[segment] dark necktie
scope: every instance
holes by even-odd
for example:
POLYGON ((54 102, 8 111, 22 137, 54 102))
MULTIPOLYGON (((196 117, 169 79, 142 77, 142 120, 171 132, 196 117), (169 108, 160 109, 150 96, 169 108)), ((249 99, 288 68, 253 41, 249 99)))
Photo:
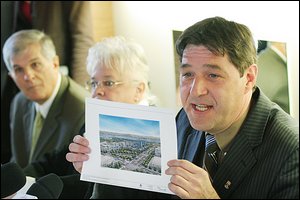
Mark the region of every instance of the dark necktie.
POLYGON ((204 167, 210 175, 211 179, 212 180, 217 170, 218 166, 218 154, 220 151, 220 150, 217 144, 214 136, 207 133, 206 134, 205 152, 204 161, 204 167))

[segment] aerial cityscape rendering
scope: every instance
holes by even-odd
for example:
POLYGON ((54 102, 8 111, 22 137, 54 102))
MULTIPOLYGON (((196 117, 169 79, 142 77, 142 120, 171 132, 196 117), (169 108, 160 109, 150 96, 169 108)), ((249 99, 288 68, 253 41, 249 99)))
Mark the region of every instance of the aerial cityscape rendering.
POLYGON ((143 120, 143 122, 137 121, 137 119, 132 119, 128 118, 124 119, 117 117, 105 115, 100 115, 100 129, 99 133, 101 158, 101 166, 123 170, 156 175, 161 175, 161 154, 160 139, 158 134, 159 132, 159 123, 155 121, 151 121, 143 120), (154 131, 157 135, 152 135, 154 131), (143 124, 143 126, 139 125, 143 124), (148 133, 152 132, 152 134, 148 133))

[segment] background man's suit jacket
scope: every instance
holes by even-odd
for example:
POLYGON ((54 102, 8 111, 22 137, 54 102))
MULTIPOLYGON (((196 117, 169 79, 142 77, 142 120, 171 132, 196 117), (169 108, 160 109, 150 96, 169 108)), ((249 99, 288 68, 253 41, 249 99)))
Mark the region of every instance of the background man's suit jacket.
POLYGON ((289 105, 288 77, 287 67, 287 63, 273 50, 271 48, 267 48, 267 49, 260 53, 258 59, 257 63, 259 68, 259 71, 257 79, 257 84, 260 88, 272 101, 276 103, 284 110, 288 113, 290 112, 289 105))
MULTIPOLYGON (((58 93, 53 102, 46 118, 38 140, 35 149, 32 159, 34 161, 42 158, 44 154, 53 151, 58 151, 66 145, 69 145, 73 138, 79 131, 85 119, 85 97, 90 95, 84 88, 80 86, 68 77, 62 76, 62 81, 58 93)), ((31 137, 35 115, 35 110, 34 103, 26 98, 22 93, 18 93, 12 102, 11 113, 11 131, 12 158, 11 160, 19 164, 23 168, 28 164, 31 147, 31 137)))
POLYGON ((91 10, 89 1, 71 1, 67 2, 63 1, 54 1, 50 2, 44 1, 32 1, 32 18, 33 28, 45 31, 53 40, 58 55, 60 59, 60 64, 68 67, 70 77, 78 83, 84 86, 85 82, 90 78, 86 70, 86 58, 88 54, 88 49, 94 44, 92 20, 91 10))

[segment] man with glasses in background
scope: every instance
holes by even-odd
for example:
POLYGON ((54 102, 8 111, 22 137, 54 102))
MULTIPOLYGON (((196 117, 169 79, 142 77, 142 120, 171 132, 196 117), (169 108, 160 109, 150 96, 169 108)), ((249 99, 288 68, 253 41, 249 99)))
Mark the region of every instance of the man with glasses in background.
MULTIPOLYGON (((11 141, 12 153, 11 161, 18 164, 23 168, 27 167, 41 159, 50 153, 60 151, 66 147, 72 140, 75 134, 78 133, 84 121, 84 114, 85 108, 84 104, 85 98, 90 95, 83 87, 73 81, 70 77, 60 74, 59 69, 59 60, 53 43, 50 37, 41 31, 32 29, 30 30, 23 30, 15 33, 6 40, 3 49, 3 56, 5 63, 10 75, 20 90, 13 100, 10 112, 11 141)), ((55 173, 59 175, 73 174, 75 170, 70 170, 68 163, 64 165, 62 161, 58 166, 48 166, 55 173)), ((42 170, 41 173, 31 174, 35 177, 40 177, 49 173, 42 170)))

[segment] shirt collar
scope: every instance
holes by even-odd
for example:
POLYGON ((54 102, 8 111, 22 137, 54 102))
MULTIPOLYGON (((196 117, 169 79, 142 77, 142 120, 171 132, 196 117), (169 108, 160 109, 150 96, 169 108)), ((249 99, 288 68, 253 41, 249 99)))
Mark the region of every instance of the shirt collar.
POLYGON ((55 98, 59 90, 61 83, 61 75, 60 72, 58 75, 58 79, 56 83, 56 85, 52 94, 48 100, 41 105, 37 103, 35 103, 35 106, 36 112, 40 112, 43 118, 45 119, 55 98))

